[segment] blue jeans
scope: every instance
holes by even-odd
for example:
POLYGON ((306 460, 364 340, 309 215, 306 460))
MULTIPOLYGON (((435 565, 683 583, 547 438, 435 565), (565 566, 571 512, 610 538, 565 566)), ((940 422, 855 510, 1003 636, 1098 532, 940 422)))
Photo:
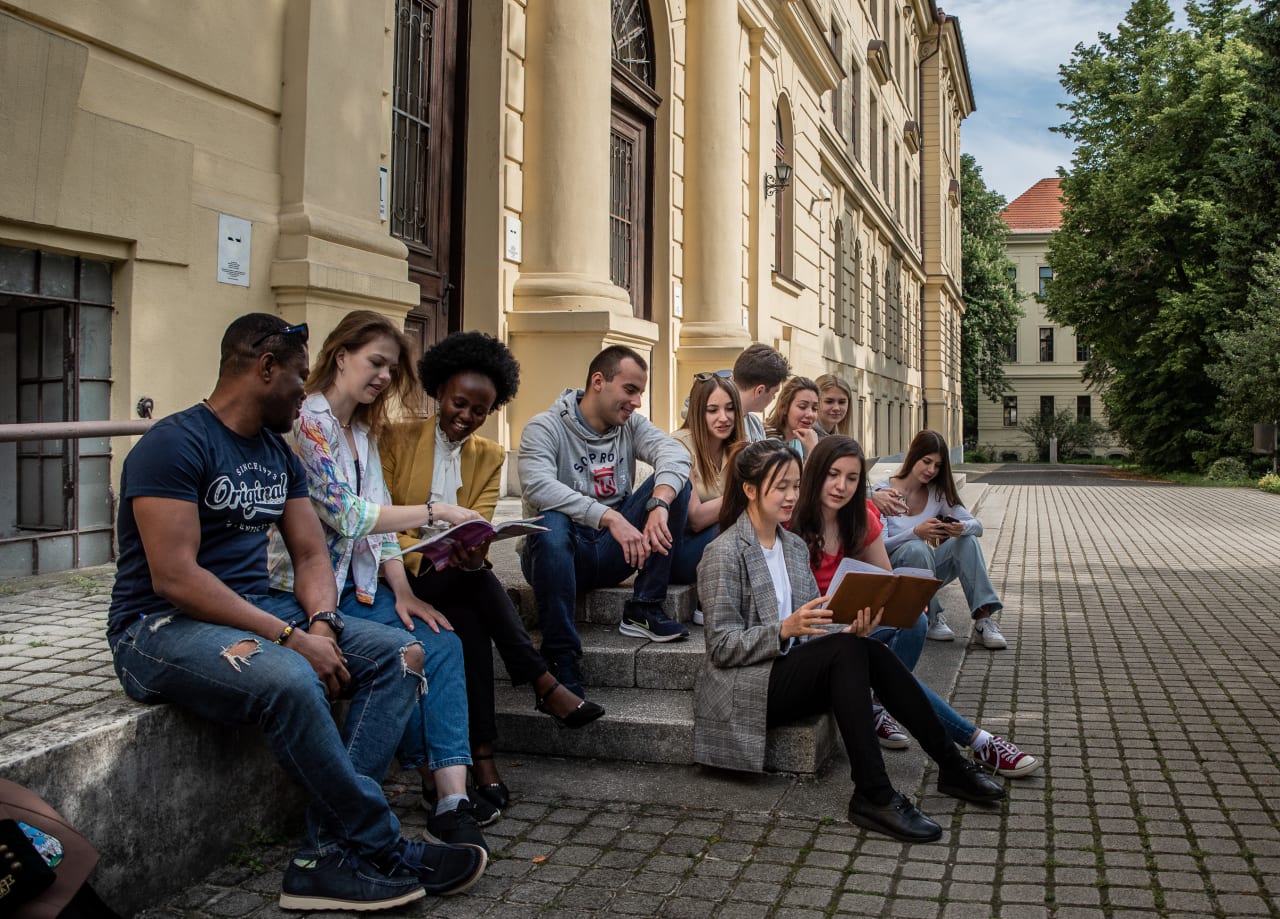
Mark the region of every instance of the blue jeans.
MULTIPOLYGON (((437 634, 425 623, 415 620, 412 636, 423 645, 426 688, 417 707, 410 713, 395 755, 403 769, 418 769, 425 765, 432 771, 449 766, 472 764, 468 727, 468 704, 461 642, 455 633, 443 629, 437 634)), ((339 610, 348 622, 353 618, 368 620, 398 629, 403 637, 409 636, 396 612, 394 593, 381 581, 370 606, 357 601, 354 585, 348 584, 340 595, 339 610)))
MULTIPOLYGON (((247 631, 197 620, 175 611, 151 614, 109 638, 117 674, 128 696, 145 703, 172 702, 208 720, 232 724, 259 724, 280 765, 310 796, 306 820, 307 854, 352 849, 361 854, 376 854, 398 842, 401 826, 389 807, 380 784, 391 763, 395 743, 421 692, 422 677, 404 667, 404 650, 415 642, 403 633, 358 620, 348 623, 340 641, 354 693, 346 720, 340 731, 332 716, 323 685, 304 656, 247 631), (235 646, 245 642, 244 654, 235 646)), ((246 600, 288 622, 305 615, 289 594, 284 597, 248 596, 246 600)))
MULTIPOLYGON (((544 511, 540 524, 549 530, 526 537, 521 559, 523 575, 534 590, 543 638, 541 649, 544 658, 550 661, 581 656, 581 644, 575 625, 577 595, 598 588, 616 586, 635 570, 625 561, 622 550, 609 531, 579 524, 561 512, 544 511)), ((674 558, 679 555, 686 528, 689 490, 687 482, 671 505, 667 522, 674 542, 667 555, 652 553, 636 577, 632 599, 638 602, 661 604, 665 600, 674 558)), ((614 509, 637 528, 642 530, 649 515, 644 506, 652 496, 654 481, 652 476, 614 509)))
MULTIPOLYGON (((889 555, 893 567, 911 567, 932 570, 935 576, 945 584, 959 579, 972 615, 985 606, 993 612, 1004 607, 991 582, 979 541, 975 536, 965 536, 948 538, 937 548, 930 547, 924 540, 913 539, 895 548, 889 555)), ((929 614, 932 619, 939 609, 937 595, 930 601, 929 614)))
MULTIPOLYGON (((909 629, 881 628, 874 631, 869 637, 887 645, 909 670, 913 671, 921 655, 928 627, 928 616, 922 613, 913 627, 909 629)), ((928 686, 917 679, 930 704, 952 740, 960 745, 967 745, 977 729, 928 686)))
POLYGON ((705 549, 721 533, 718 524, 713 524, 694 534, 686 529, 678 551, 674 553, 670 581, 675 584, 695 584, 697 579, 697 569, 705 549))

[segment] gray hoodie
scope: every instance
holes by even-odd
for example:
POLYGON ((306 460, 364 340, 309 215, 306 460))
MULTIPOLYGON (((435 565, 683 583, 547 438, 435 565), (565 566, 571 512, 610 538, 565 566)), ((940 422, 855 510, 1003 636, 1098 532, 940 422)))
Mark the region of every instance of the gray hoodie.
POLYGON ((583 422, 577 406, 584 390, 567 388, 550 408, 531 419, 524 428, 519 450, 518 463, 525 517, 548 511, 563 512, 577 523, 597 528, 606 511, 619 505, 634 491, 636 458, 655 467, 655 485, 668 485, 678 493, 684 487, 690 472, 691 456, 680 444, 638 413, 633 413, 623 425, 613 426, 600 435, 583 422))

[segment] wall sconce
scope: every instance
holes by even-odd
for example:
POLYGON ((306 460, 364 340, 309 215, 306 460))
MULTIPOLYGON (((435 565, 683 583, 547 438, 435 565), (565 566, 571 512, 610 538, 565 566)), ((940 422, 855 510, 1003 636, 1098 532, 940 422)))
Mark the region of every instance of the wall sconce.
POLYGON ((811 202, 808 211, 812 214, 814 206, 818 203, 828 203, 832 201, 832 193, 828 186, 824 184, 819 187, 819 193, 811 198, 811 202))
POLYGON ((784 162, 778 161, 775 167, 774 174, 766 174, 764 178, 765 194, 766 199, 775 192, 785 189, 789 186, 792 176, 792 166, 784 162))

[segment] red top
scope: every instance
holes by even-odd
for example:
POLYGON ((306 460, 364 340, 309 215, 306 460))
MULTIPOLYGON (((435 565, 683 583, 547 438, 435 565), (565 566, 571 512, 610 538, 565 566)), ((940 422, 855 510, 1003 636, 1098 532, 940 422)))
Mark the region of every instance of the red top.
MULTIPOLYGON (((815 568, 813 572, 820 594, 825 594, 830 583, 844 555, 841 551, 833 554, 822 553, 822 563, 815 568)), ((874 542, 882 534, 883 524, 879 510, 869 499, 867 503, 868 508, 867 531, 862 548, 864 549, 874 542)))

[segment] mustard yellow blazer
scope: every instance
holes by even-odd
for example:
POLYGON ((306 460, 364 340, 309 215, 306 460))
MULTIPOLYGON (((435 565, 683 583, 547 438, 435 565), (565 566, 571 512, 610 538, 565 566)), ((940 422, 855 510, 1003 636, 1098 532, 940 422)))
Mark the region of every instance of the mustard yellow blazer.
MULTIPOLYGON (((437 417, 433 415, 424 419, 394 425, 381 440, 380 448, 384 480, 393 505, 426 504, 430 497, 434 464, 434 451, 437 417)), ((458 504, 476 511, 492 521, 499 494, 501 471, 505 457, 503 449, 494 441, 473 434, 463 445, 460 459, 462 483, 458 493, 458 504)), ((418 575, 422 562, 422 554, 414 552, 402 557, 406 568, 411 575, 418 575)), ((399 540, 401 547, 407 547, 421 539, 417 534, 400 533, 399 540)))

